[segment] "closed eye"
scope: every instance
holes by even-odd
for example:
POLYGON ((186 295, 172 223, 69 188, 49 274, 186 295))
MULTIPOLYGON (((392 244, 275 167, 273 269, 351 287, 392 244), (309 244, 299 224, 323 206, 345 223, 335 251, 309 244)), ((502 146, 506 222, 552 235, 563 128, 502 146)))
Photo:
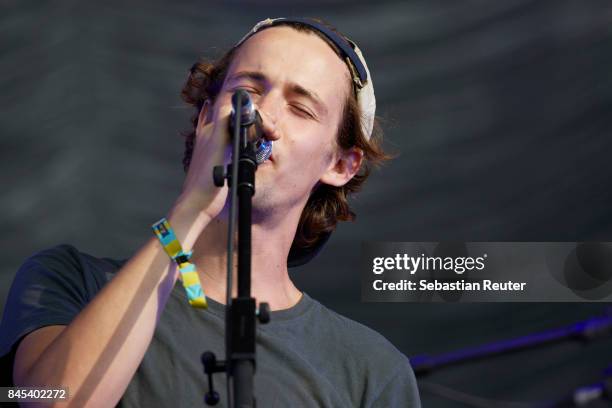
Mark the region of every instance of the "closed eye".
POLYGON ((305 117, 316 120, 316 117, 306 108, 301 105, 297 104, 290 104, 291 108, 299 114, 305 117))
POLYGON ((259 90, 251 87, 247 87, 241 86, 243 87, 237 87, 231 90, 234 92, 238 90, 243 90, 249 93, 259 95, 259 90))

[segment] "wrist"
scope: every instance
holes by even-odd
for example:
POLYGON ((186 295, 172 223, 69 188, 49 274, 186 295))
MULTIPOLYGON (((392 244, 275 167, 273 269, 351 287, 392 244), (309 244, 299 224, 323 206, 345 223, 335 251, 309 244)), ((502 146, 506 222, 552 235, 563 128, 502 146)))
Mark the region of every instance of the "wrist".
POLYGON ((194 206, 192 202, 180 196, 173 206, 168 215, 167 219, 174 231, 177 238, 185 251, 191 251, 197 239, 210 221, 210 217, 205 213, 194 206))

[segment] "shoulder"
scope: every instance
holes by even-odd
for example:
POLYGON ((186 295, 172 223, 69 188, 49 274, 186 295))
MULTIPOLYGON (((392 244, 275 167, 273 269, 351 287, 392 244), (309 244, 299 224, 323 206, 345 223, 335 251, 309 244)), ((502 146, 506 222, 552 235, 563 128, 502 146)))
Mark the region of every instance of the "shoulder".
POLYGON ((59 264, 64 266, 69 265, 75 267, 87 268, 93 266, 102 267, 106 266, 111 268, 120 266, 126 260, 117 260, 105 257, 97 257, 81 251, 74 246, 69 244, 61 244, 50 248, 45 249, 35 253, 26 260, 26 262, 31 261, 47 264, 52 266, 59 264))
POLYGON ((61 321, 67 320, 88 303, 111 278, 120 267, 121 261, 95 257, 81 252, 71 245, 63 244, 37 252, 25 260, 17 272, 10 288, 6 302, 2 323, 2 327, 15 326, 20 322, 41 320, 47 322, 43 317, 53 315, 54 317, 61 316, 61 321))
POLYGON ((416 380, 408 358, 380 333, 360 323, 342 315, 330 309, 315 301, 323 325, 321 329, 327 329, 324 334, 328 339, 328 343, 338 356, 345 356, 344 366, 363 380, 360 391, 363 398, 361 402, 362 406, 397 406, 416 407, 420 406, 416 380))
POLYGON ((16 274, 10 289, 7 300, 7 310, 23 311, 37 308, 42 310, 51 306, 72 305, 76 306, 86 304, 110 280, 125 261, 121 261, 105 258, 100 258, 81 252, 72 245, 62 244, 38 252, 27 258, 20 267, 16 274))
POLYGON ((9 290, 0 326, 0 355, 6 353, 13 344, 24 335, 35 329, 47 325, 68 324, 111 278, 119 267, 121 262, 103 258, 97 258, 81 252, 72 246, 63 244, 37 252, 25 260, 17 272, 9 290))
POLYGON ((396 361, 398 357, 404 356, 396 347, 381 334, 363 324, 342 315, 328 308, 315 300, 316 305, 321 318, 330 326, 329 336, 337 340, 341 340, 343 345, 355 352, 370 353, 375 350, 378 357, 388 361, 396 361))
POLYGON ((7 296, 0 326, 0 356, 8 353, 18 342, 26 334, 38 328, 50 325, 67 325, 108 281, 112 275, 119 267, 118 261, 97 258, 79 251, 74 246, 63 244, 39 251, 27 258, 19 268, 14 278, 7 296))
POLYGON ((125 261, 106 258, 101 258, 82 252, 72 245, 66 244, 62 244, 46 249, 35 253, 24 261, 17 274, 16 281, 25 279, 34 278, 38 279, 46 277, 54 281, 63 280, 80 281, 84 283, 90 282, 95 286, 102 286, 112 277, 125 261))

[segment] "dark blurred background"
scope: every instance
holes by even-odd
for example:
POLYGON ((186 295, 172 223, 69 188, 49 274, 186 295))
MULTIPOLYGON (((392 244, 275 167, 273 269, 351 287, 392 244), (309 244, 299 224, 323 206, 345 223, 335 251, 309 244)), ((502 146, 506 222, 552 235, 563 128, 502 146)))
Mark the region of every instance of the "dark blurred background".
MULTIPOLYGON (((610 165, 612 118, 612 7, 608 1, 536 1, 532 0, 440 2, 364 1, 151 1, 29 2, 4 0, 0 4, 0 130, 1 230, 0 305, 4 304, 11 281, 22 260, 34 252, 61 243, 71 243, 84 252, 118 258, 129 257, 150 235, 150 225, 168 210, 181 189, 183 144, 180 131, 188 129, 191 111, 182 104, 178 94, 191 64, 200 56, 217 57, 264 17, 307 16, 324 18, 356 41, 364 52, 373 75, 380 114, 385 121, 387 146, 401 155, 371 178, 354 202, 359 221, 340 226, 323 253, 310 265, 291 271, 299 287, 329 307, 381 332, 408 356, 442 352, 569 324, 606 311, 606 304, 361 304, 357 257, 362 240, 399 241, 557 241, 612 240, 610 165)), ((571 343, 443 370, 425 380, 484 398, 507 401, 540 401, 558 398, 577 386, 597 381, 612 360, 612 340, 606 339, 587 344, 571 343)), ((424 407, 468 407, 422 389, 424 407)), ((499 406, 490 401, 481 406, 499 406)))

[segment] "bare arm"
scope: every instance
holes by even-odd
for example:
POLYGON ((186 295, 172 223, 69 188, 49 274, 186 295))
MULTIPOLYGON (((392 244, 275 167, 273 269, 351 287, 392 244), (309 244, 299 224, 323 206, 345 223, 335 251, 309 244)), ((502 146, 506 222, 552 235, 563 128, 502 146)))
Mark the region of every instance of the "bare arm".
MULTIPOLYGON (((39 329, 26 336, 18 347, 13 372, 15 386, 67 386, 70 394, 69 407, 114 407, 122 396, 142 360, 151 341, 158 320, 178 276, 177 272, 157 239, 153 235, 120 270, 117 274, 74 319, 68 326, 51 326, 39 329)), ((205 121, 206 107, 202 112, 196 132, 196 142, 189 171, 183 186, 183 192, 167 218, 184 250, 189 251, 206 225, 221 211, 227 196, 227 187, 217 188, 212 183, 212 166, 228 162, 229 156, 227 125, 229 105, 215 110, 210 116, 213 120, 205 121)))
MULTIPOLYGON (((19 345, 14 363, 14 383, 19 386, 54 385, 68 387, 71 396, 69 406, 115 406, 123 394, 140 363, 150 343, 158 320, 177 278, 176 270, 154 236, 131 258, 117 274, 76 317, 68 326, 53 326, 42 328, 28 335, 19 345)), ((209 220, 204 216, 196 216, 176 210, 169 218, 177 237, 188 249, 209 220)))

